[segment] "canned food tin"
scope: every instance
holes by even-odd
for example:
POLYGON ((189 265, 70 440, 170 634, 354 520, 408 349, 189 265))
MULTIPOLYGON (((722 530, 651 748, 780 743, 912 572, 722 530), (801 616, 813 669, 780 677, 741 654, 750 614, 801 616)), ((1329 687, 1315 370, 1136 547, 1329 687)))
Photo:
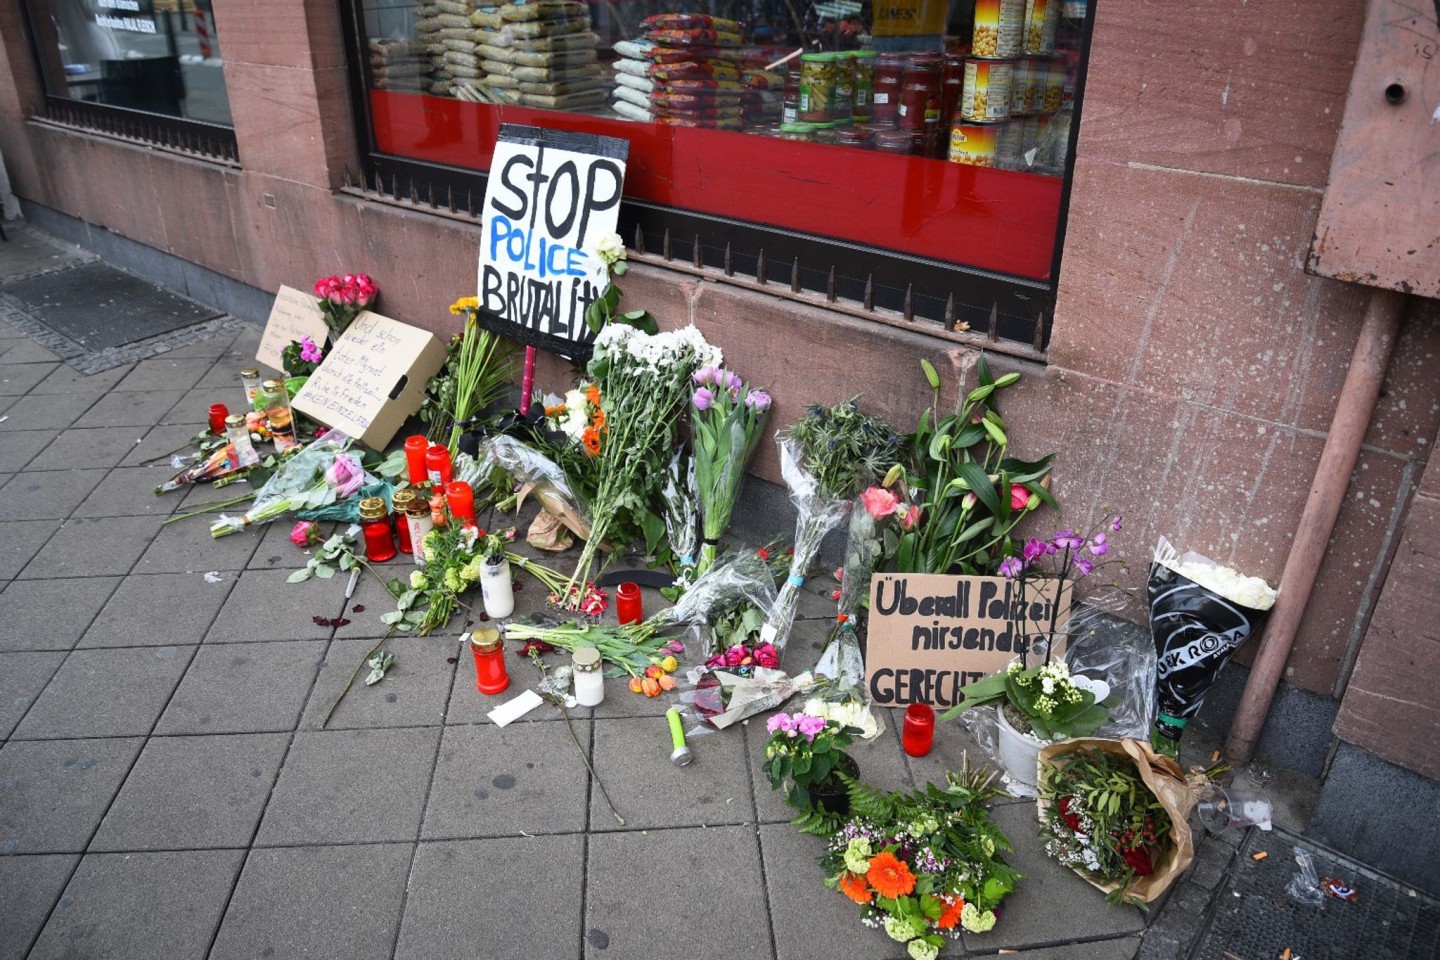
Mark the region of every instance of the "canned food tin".
POLYGON ((1000 124, 967 122, 958 119, 951 128, 948 158, 950 162, 977 166, 992 167, 996 165, 996 142, 1000 124))
POLYGON ((857 121, 868 121, 872 116, 872 99, 875 81, 875 72, 878 56, 875 51, 854 51, 849 55, 852 61, 854 77, 852 103, 852 117, 857 121))
POLYGON ((1014 61, 1011 85, 1011 104, 1010 111, 1012 116, 1023 116, 1036 113, 1037 69, 1042 83, 1045 72, 1044 62, 1033 58, 1024 58, 1014 61))
POLYGON ((1057 27, 1062 4, 1062 0, 1027 0, 1024 25, 1024 54, 1047 54, 1053 52, 1057 27))
POLYGON ((973 59, 966 61, 963 88, 956 115, 965 120, 978 121, 1005 119, 1009 116, 1013 67, 1013 61, 973 59))
POLYGON ((1047 58, 1037 62, 1037 66, 1043 63, 1044 75, 1043 90, 1037 78, 1035 98, 1035 112, 1052 113, 1059 111, 1064 104, 1064 93, 1067 71, 1067 66, 1064 58, 1047 58))
POLYGON ((996 125, 996 132, 994 153, 995 165, 1001 169, 1015 171, 1025 169, 1022 152, 1023 125, 1025 120, 1016 119, 1001 122, 996 125))
POLYGON ((972 55, 979 57, 1015 57, 1022 53, 1027 0, 976 0, 972 41, 972 55))
POLYGON ((830 53, 812 53, 802 55, 801 60, 800 86, 797 117, 800 121, 809 123, 828 122, 832 119, 832 106, 834 101, 836 81, 835 63, 830 53))

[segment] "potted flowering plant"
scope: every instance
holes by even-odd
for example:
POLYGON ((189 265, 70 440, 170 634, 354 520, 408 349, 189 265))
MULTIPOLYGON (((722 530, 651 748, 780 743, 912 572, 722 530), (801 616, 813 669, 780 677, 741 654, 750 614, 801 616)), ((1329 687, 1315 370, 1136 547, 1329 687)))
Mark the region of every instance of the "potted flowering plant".
POLYGON ((858 764, 845 750, 861 731, 823 717, 804 713, 786 714, 773 715, 766 724, 771 735, 766 747, 766 759, 761 767, 769 777, 772 789, 786 789, 786 803, 803 814, 815 810, 841 814, 848 812, 849 801, 846 786, 859 776, 858 764))

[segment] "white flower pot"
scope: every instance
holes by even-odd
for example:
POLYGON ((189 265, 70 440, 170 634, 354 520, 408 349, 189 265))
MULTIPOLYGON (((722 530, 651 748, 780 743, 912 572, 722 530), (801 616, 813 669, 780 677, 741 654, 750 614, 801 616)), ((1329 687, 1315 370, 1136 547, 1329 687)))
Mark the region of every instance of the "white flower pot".
POLYGON ((1009 723, 1002 705, 996 708, 997 718, 997 749, 1000 761, 1011 781, 1012 788, 1018 787, 1023 795, 1034 795, 1038 792, 1037 781, 1038 751, 1047 744, 1030 734, 1018 731, 1009 723))

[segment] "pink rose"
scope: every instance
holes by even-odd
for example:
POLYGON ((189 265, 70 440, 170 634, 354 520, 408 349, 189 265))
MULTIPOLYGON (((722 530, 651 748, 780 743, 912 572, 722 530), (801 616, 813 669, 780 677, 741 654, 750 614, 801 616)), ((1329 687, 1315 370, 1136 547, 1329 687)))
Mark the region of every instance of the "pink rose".
POLYGON ((326 482, 336 489, 337 499, 345 499, 355 494, 364 483, 365 475, 358 459, 348 454, 340 454, 326 471, 326 482))
POLYGON ((917 505, 911 504, 904 511, 900 517, 899 522, 902 528, 907 531, 912 530, 918 525, 921 517, 921 508, 917 505))
POLYGON ((777 650, 771 643, 763 643, 756 646, 754 653, 754 658, 757 665, 767 669, 778 669, 779 663, 779 655, 777 650))
POLYGON ((725 654, 725 662, 727 666, 740 666, 749 654, 744 646, 737 644, 728 649, 725 654))
POLYGON ((872 486, 864 491, 860 498, 863 506, 872 517, 877 520, 895 513, 900 506, 900 500, 891 492, 883 488, 872 486))
POLYGON ((289 538, 296 546, 303 549, 314 543, 318 538, 318 528, 314 521, 297 521, 292 530, 289 538))
POLYGON ((1012 510, 1024 510, 1028 504, 1030 497, 1030 491, 1022 484, 1012 484, 1010 489, 1011 507, 1012 510))

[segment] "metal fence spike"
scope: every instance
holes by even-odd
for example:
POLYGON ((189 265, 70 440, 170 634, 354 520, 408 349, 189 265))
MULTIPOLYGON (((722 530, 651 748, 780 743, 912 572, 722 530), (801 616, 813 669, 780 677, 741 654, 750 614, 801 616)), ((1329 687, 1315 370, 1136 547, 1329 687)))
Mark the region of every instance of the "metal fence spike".
POLYGON ((863 300, 863 305, 865 310, 870 311, 874 311, 874 279, 873 273, 868 275, 864 291, 863 300))
POLYGON ((692 262, 695 268, 703 268, 704 264, 700 234, 695 235, 692 251, 692 262))
POLYGON ((731 242, 727 241, 724 253, 724 261, 723 265, 724 273, 727 277, 734 277, 733 251, 731 242))
POLYGON ((673 259, 671 236, 670 230, 667 228, 664 232, 662 240, 662 256, 667 262, 673 259))
POLYGON ((756 278, 757 284, 762 286, 767 283, 767 268, 765 252, 762 247, 758 253, 756 269, 756 278))
POLYGON ((835 267, 832 265, 829 271, 827 280, 826 295, 828 302, 835 303, 837 300, 837 288, 835 267))
POLYGON ((914 322, 913 289, 913 284, 907 284, 906 290, 903 303, 903 317, 908 322, 914 322))
POLYGON ((992 343, 998 342, 998 303, 992 303, 992 309, 990 315, 987 333, 987 340, 992 343))
POLYGON ((948 331, 954 331, 956 328, 956 308, 953 290, 948 296, 944 314, 944 328, 948 331))

